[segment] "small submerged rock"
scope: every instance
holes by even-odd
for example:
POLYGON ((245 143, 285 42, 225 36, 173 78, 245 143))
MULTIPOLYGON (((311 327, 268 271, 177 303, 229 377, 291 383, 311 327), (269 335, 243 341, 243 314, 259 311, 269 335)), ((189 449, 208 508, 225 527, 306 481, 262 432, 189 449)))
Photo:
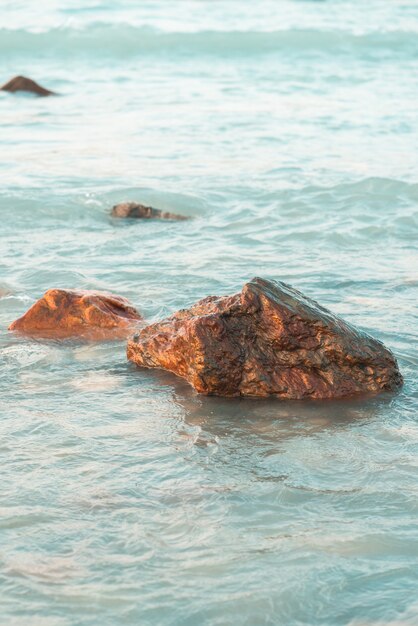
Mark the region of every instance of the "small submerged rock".
POLYGON ((0 299, 10 296, 13 292, 12 291, 9 287, 2 285, 0 285, 0 299))
POLYGON ((2 86, 1 85, 0 90, 7 91, 13 93, 15 93, 19 91, 23 91, 33 93, 39 96, 47 96, 56 95, 55 92, 49 90, 43 87, 31 79, 23 76, 16 76, 2 86))
POLYGON ((177 221, 190 219, 189 217, 169 212, 164 212, 158 209, 133 202, 126 202, 114 206, 111 213, 112 217, 123 218, 152 219, 177 220, 177 221))
POLYGON ((110 293, 86 290, 49 289, 25 314, 10 325, 8 329, 32 336, 61 339, 68 338, 81 338, 91 340, 100 340, 120 338, 125 338, 137 328, 142 319, 140 315, 127 299, 110 293))
POLYGON ((222 396, 275 396, 288 399, 312 399, 340 398, 388 390, 395 390, 401 386, 402 378, 393 355, 383 344, 347 323, 285 283, 255 278, 244 286, 240 293, 223 297, 207 297, 188 309, 179 311, 163 321, 147 326, 128 342, 127 357, 139 366, 166 369, 186 379, 201 394, 222 396))

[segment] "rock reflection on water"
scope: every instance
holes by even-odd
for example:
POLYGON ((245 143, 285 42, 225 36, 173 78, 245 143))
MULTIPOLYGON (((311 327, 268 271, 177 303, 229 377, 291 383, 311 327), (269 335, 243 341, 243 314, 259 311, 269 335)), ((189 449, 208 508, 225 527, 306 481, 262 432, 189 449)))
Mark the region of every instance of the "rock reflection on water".
POLYGON ((173 401, 180 410, 173 436, 178 440, 176 444, 190 462, 201 464, 207 471, 227 481, 235 476, 241 485, 247 480, 256 487, 259 482, 281 482, 285 488, 342 493, 356 490, 367 483, 369 453, 362 448, 367 445, 367 438, 362 437, 362 430, 379 427, 379 422, 396 399, 396 395, 385 394, 373 397, 324 402, 298 402, 275 399, 251 399, 207 397, 197 395, 188 384, 169 373, 141 370, 161 384, 172 388, 173 401))

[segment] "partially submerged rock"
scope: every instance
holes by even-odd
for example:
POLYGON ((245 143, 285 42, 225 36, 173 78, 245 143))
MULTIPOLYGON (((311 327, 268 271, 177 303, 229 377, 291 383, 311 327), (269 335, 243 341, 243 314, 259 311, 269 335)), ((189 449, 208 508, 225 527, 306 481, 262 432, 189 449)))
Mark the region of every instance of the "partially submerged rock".
POLYGON ((23 76, 16 76, 2 86, 0 88, 1 90, 6 91, 13 93, 20 91, 24 91, 33 93, 39 96, 44 96, 57 95, 53 92, 43 87, 31 79, 23 76))
POLYGON ((61 339, 75 337, 91 340, 99 340, 119 338, 125 338, 136 329, 142 318, 133 306, 125 298, 105 292, 82 290, 49 289, 25 314, 10 325, 9 329, 32 336, 61 339))
POLYGON ((133 202, 125 202, 114 206, 111 213, 112 217, 125 218, 154 219, 177 220, 185 220, 190 219, 186 216, 185 216, 168 212, 164 212, 158 209, 133 202))
POLYGON ((255 278, 244 286, 240 293, 230 296, 205 298, 189 309, 182 310, 162 321, 143 328, 128 344, 127 357, 138 365, 150 368, 164 368, 186 379, 201 394, 224 396, 263 396, 273 395, 286 399, 320 398, 339 398, 400 388, 402 381, 394 355, 378 341, 347 323, 285 283, 255 278))

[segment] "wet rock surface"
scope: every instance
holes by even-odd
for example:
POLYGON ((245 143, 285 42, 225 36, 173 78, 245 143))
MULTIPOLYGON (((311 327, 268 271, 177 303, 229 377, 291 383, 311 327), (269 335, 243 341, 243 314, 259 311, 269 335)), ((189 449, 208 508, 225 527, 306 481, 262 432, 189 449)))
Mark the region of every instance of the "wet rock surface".
POLYGON ((158 209, 133 202, 125 202, 114 206, 112 209, 111 216, 119 218, 154 219, 158 219, 178 221, 190 219, 189 217, 169 212, 165 212, 158 209))
POLYGON ((179 311, 167 319, 143 328, 128 344, 127 357, 139 366, 166 369, 186 379, 201 394, 224 396, 274 396, 290 399, 314 399, 337 398, 395 390, 402 386, 402 379, 394 356, 383 344, 347 323, 285 283, 256 278, 245 285, 240 293, 230 296, 205 298, 190 308, 179 311))
POLYGON ((6 91, 13 93, 17 92, 22 91, 33 93, 39 96, 44 96, 57 95, 53 92, 43 87, 33 80, 29 78, 22 76, 16 76, 6 83, 0 87, 1 90, 6 91))
POLYGON ((118 338, 125 338, 137 328, 142 319, 140 315, 127 299, 105 292, 78 290, 50 289, 25 314, 10 325, 9 329, 31 336, 60 339, 71 338, 79 338, 91 340, 102 340, 118 338))

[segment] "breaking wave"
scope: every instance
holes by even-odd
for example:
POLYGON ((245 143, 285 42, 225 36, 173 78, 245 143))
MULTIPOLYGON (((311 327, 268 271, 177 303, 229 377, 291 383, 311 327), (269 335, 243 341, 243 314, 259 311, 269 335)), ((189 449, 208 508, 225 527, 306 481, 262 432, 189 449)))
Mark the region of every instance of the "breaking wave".
POLYGON ((314 52, 328 54, 358 53, 364 55, 376 56, 386 53, 401 55, 418 54, 418 37, 416 32, 408 31, 371 32, 364 34, 356 34, 349 31, 304 29, 265 31, 233 31, 209 30, 193 32, 173 32, 158 30, 150 26, 136 26, 121 24, 93 23, 88 28, 80 29, 68 27, 55 28, 42 32, 19 30, 0 29, 0 52, 10 54, 25 54, 32 51, 36 54, 66 54, 77 55, 94 54, 122 56, 132 56, 140 54, 154 54, 170 52, 189 54, 232 55, 253 55, 279 52, 290 53, 314 52))

